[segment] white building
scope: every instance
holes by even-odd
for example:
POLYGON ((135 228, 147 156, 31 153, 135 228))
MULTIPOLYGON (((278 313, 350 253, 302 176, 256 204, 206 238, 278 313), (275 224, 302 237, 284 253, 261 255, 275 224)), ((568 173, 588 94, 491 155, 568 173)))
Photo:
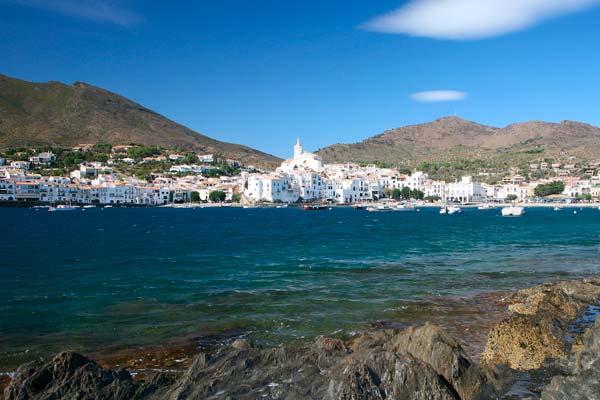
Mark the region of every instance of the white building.
POLYGON ((298 138, 296 144, 294 147, 294 153, 293 158, 285 160, 278 169, 278 172, 289 173, 294 172, 305 171, 305 170, 318 172, 322 171, 323 167, 322 158, 310 152, 305 152, 299 138, 298 138))
POLYGON ((486 197, 485 190, 479 183, 473 181, 472 176, 464 176, 460 181, 446 184, 445 200, 464 203, 479 202, 483 201, 486 197))
POLYGON ((406 177, 404 181, 401 186, 408 187, 412 190, 418 190, 423 191, 425 184, 428 180, 428 176, 426 173, 419 171, 415 171, 410 176, 406 177))
POLYGON ((428 181, 421 190, 423 191, 425 197, 436 197, 440 199, 444 199, 446 190, 446 183, 442 181, 428 181))
POLYGON ((346 203, 344 204, 366 201, 372 199, 370 182, 368 180, 360 178, 350 178, 346 179, 332 181, 328 187, 328 198, 338 203, 346 203))
POLYGON ((325 183, 323 180, 322 176, 314 172, 304 171, 297 171, 289 174, 292 186, 297 189, 299 196, 304 200, 315 200, 322 199, 325 195, 325 183))
POLYGON ((28 170, 30 166, 30 163, 27 161, 12 161, 10 165, 12 168, 24 170, 28 170))
POLYGON ((277 176, 273 175, 268 175, 252 174, 248 176, 247 183, 247 187, 244 192, 244 194, 255 201, 283 202, 288 203, 297 201, 299 197, 298 189, 294 187, 290 178, 284 175, 277 176))
POLYGON ((212 154, 208 154, 204 155, 198 155, 198 160, 203 163, 211 163, 215 161, 214 155, 212 154))

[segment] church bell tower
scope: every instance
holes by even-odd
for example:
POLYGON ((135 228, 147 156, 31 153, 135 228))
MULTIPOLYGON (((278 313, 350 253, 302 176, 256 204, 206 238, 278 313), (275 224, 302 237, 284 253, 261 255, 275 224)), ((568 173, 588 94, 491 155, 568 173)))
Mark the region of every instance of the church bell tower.
POLYGON ((297 141, 294 147, 294 157, 295 159, 300 157, 304 152, 302 144, 301 145, 300 140, 301 139, 297 138, 297 141))

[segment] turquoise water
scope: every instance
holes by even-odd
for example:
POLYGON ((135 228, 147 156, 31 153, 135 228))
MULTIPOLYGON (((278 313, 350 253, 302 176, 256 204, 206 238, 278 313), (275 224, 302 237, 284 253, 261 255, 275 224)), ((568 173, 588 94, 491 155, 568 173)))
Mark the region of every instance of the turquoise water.
POLYGON ((600 257, 600 212, 596 209, 572 210, 531 209, 521 218, 500 218, 500 210, 466 210, 460 215, 440 216, 436 209, 423 209, 419 212, 373 213, 342 208, 319 212, 304 212, 297 209, 91 209, 84 211, 50 213, 44 210, 0 208, 0 222, 3 234, 0 243, 0 366, 6 367, 47 352, 71 349, 82 351, 115 350, 134 345, 150 345, 185 340, 246 334, 260 342, 273 344, 296 340, 308 340, 320 334, 345 336, 365 329, 373 322, 405 319, 407 306, 429 299, 524 287, 552 279, 578 277, 598 273, 600 257))

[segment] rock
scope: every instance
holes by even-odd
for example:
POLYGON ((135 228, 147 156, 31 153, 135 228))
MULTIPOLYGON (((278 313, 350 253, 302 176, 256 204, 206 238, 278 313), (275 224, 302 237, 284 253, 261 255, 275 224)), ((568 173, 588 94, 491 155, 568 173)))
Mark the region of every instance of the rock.
POLYGON ((567 376, 558 376, 554 377, 549 385, 544 388, 542 395, 542 400, 577 400, 600 399, 600 320, 596 320, 595 324, 584 334, 582 348, 571 356, 568 365, 569 372, 567 376))
POLYGON ((482 358, 486 362, 503 364, 518 370, 528 370, 540 368, 546 359, 557 359, 566 357, 569 350, 570 344, 567 339, 569 324, 582 313, 583 309, 592 304, 596 304, 600 295, 600 279, 595 279, 578 281, 563 281, 545 284, 534 288, 519 291, 506 300, 511 315, 499 323, 489 334, 485 350, 482 358))
POLYGON ((262 348, 246 340, 237 340, 220 348, 213 354, 201 354, 196 357, 191 367, 176 379, 164 374, 155 374, 144 382, 134 382, 128 372, 105 369, 94 362, 76 353, 62 353, 47 363, 34 363, 22 366, 6 391, 6 399, 57 399, 66 398, 89 399, 233 399, 358 399, 445 400, 490 398, 496 391, 493 380, 469 358, 459 344, 438 326, 428 325, 399 332, 389 330, 379 331, 357 338, 348 344, 338 339, 321 337, 310 345, 300 347, 284 346, 273 348, 262 348))
POLYGON ((519 370, 529 370, 539 368, 547 358, 557 358, 566 356, 566 341, 565 337, 566 323, 546 314, 532 316, 526 315, 513 315, 501 322, 490 332, 483 357, 487 362, 504 364, 511 368, 519 370))
POLYGON ((351 360, 349 364, 335 370, 329 382, 327 399, 351 400, 374 399, 423 400, 456 400, 460 398, 452 386, 429 365, 419 361, 409 355, 405 355, 388 352, 372 353, 364 360, 351 360))
POLYGON ((6 400, 44 399, 44 400, 69 398, 78 399, 133 399, 139 386, 133 382, 128 372, 123 370, 117 371, 104 369, 94 362, 76 353, 66 352, 57 355, 50 361, 46 363, 38 362, 29 363, 19 368, 4 394, 6 400))
POLYGON ((233 344, 222 348, 209 360, 204 356, 199 356, 190 369, 170 388, 158 394, 163 398, 172 399, 196 398, 277 399, 381 399, 386 398, 407 399, 466 399, 489 398, 496 389, 483 371, 473 363, 458 344, 439 327, 429 324, 420 328, 412 328, 404 332, 380 331, 354 339, 350 347, 338 339, 320 338, 311 345, 303 348, 285 346, 273 349, 233 344))
POLYGON ((491 371, 485 371, 473 363, 458 342, 451 337, 440 327, 428 323, 421 327, 411 327, 394 336, 385 346, 386 349, 399 353, 406 353, 429 365, 440 375, 453 385, 453 386, 462 399, 489 398, 498 388, 497 376, 496 378, 491 371))

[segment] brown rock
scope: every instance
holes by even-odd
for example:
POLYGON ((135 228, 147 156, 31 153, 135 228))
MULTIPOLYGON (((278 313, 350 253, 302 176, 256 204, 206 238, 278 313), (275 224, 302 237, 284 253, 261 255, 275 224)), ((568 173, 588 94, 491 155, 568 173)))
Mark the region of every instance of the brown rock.
POLYGON ((569 323, 579 316, 588 305, 597 303, 600 293, 600 279, 591 279, 589 280, 553 282, 532 288, 519 291, 505 300, 508 305, 511 315, 498 324, 489 334, 485 350, 482 359, 489 363, 500 363, 519 370, 527 370, 539 368, 546 359, 553 359, 565 357, 568 351, 569 344, 566 339, 568 331, 569 323))

